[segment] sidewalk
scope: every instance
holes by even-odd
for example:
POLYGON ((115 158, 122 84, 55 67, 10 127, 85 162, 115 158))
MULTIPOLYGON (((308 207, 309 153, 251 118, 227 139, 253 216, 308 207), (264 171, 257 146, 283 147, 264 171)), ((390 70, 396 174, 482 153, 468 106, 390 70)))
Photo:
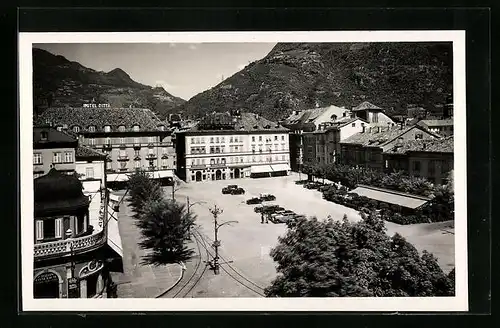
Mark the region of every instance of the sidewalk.
POLYGON ((140 240, 140 231, 135 225, 131 209, 127 206, 128 202, 124 201, 120 206, 120 212, 118 213, 118 225, 123 246, 123 265, 124 273, 112 273, 113 280, 117 285, 117 290, 118 298, 155 298, 174 286, 182 279, 184 271, 180 264, 171 264, 164 266, 141 265, 141 260, 146 251, 139 248, 138 243, 140 240))

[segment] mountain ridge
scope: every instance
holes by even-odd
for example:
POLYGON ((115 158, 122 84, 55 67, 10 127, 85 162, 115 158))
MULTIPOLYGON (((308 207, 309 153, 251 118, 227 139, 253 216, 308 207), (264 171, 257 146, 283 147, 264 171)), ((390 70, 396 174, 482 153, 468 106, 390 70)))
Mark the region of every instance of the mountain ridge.
POLYGON ((93 100, 100 103, 108 103, 114 107, 140 107, 149 108, 163 119, 168 112, 182 104, 185 100, 171 94, 162 87, 152 87, 135 81, 122 69, 118 67, 108 72, 99 71, 86 67, 75 61, 71 61, 60 55, 55 55, 43 49, 33 48, 33 84, 35 113, 41 113, 46 107, 57 106, 78 107, 93 100))

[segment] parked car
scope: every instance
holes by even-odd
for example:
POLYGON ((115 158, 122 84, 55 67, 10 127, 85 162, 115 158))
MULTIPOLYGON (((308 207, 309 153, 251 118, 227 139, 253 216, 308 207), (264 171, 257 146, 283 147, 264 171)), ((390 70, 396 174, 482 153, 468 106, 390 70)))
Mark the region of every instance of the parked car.
POLYGON ((279 206, 280 205, 261 205, 263 206, 259 206, 255 207, 254 211, 257 213, 261 213, 262 211, 271 213, 271 214, 276 212, 277 211, 281 210, 285 210, 284 208, 279 206))
POLYGON ((270 194, 260 194, 260 197, 258 197, 262 200, 260 201, 272 201, 276 200, 276 197, 274 195, 270 194))
POLYGON ((288 210, 286 211, 284 211, 277 215, 273 218, 276 222, 281 223, 285 223, 290 220, 291 220, 295 217, 296 213, 292 211, 288 210))
POLYGON ((262 203, 262 199, 257 197, 255 197, 248 199, 246 202, 246 204, 251 205, 257 204, 261 204, 262 203))
POLYGON ((295 184, 300 185, 306 184, 309 180, 299 180, 295 181, 295 184))
POLYGON ((231 189, 230 194, 233 195, 245 194, 245 190, 243 188, 239 187, 235 189, 231 189))
POLYGON ((232 194, 232 191, 240 189, 243 190, 242 188, 238 187, 238 185, 229 185, 225 187, 222 190, 222 194, 232 194))

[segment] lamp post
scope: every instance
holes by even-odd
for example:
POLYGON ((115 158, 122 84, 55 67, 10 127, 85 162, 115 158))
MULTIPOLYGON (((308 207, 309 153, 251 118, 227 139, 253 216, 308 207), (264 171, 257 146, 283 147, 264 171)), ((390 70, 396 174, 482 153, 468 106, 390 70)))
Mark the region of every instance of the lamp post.
POLYGON ((220 224, 217 221, 217 217, 224 212, 223 211, 222 209, 217 207, 217 205, 214 205, 214 208, 210 209, 210 211, 214 217, 214 241, 212 246, 214 247, 215 251, 215 255, 213 259, 212 264, 214 271, 215 274, 219 274, 219 257, 218 248, 219 248, 221 244, 219 240, 218 239, 218 231, 222 226, 233 223, 238 223, 238 221, 227 221, 220 224))
MULTIPOLYGON (((188 216, 190 213, 190 208, 195 205, 200 204, 204 204, 207 202, 203 201, 200 201, 192 203, 190 203, 189 198, 187 195, 187 210, 188 216)), ((188 229, 188 239, 191 239, 191 224, 188 229)))
POLYGON ((78 291, 78 280, 75 276, 74 250, 74 247, 72 237, 72 230, 68 229, 65 233, 67 239, 69 239, 70 245, 70 261, 71 276, 68 280, 68 298, 77 298, 79 297, 73 294, 78 291))

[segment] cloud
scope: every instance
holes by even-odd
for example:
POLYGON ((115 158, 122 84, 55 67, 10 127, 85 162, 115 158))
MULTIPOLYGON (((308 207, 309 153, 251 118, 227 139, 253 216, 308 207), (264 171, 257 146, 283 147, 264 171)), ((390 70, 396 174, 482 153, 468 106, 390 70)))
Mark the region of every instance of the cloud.
POLYGON ((195 44, 189 44, 189 49, 192 50, 197 50, 198 48, 199 47, 195 44))

